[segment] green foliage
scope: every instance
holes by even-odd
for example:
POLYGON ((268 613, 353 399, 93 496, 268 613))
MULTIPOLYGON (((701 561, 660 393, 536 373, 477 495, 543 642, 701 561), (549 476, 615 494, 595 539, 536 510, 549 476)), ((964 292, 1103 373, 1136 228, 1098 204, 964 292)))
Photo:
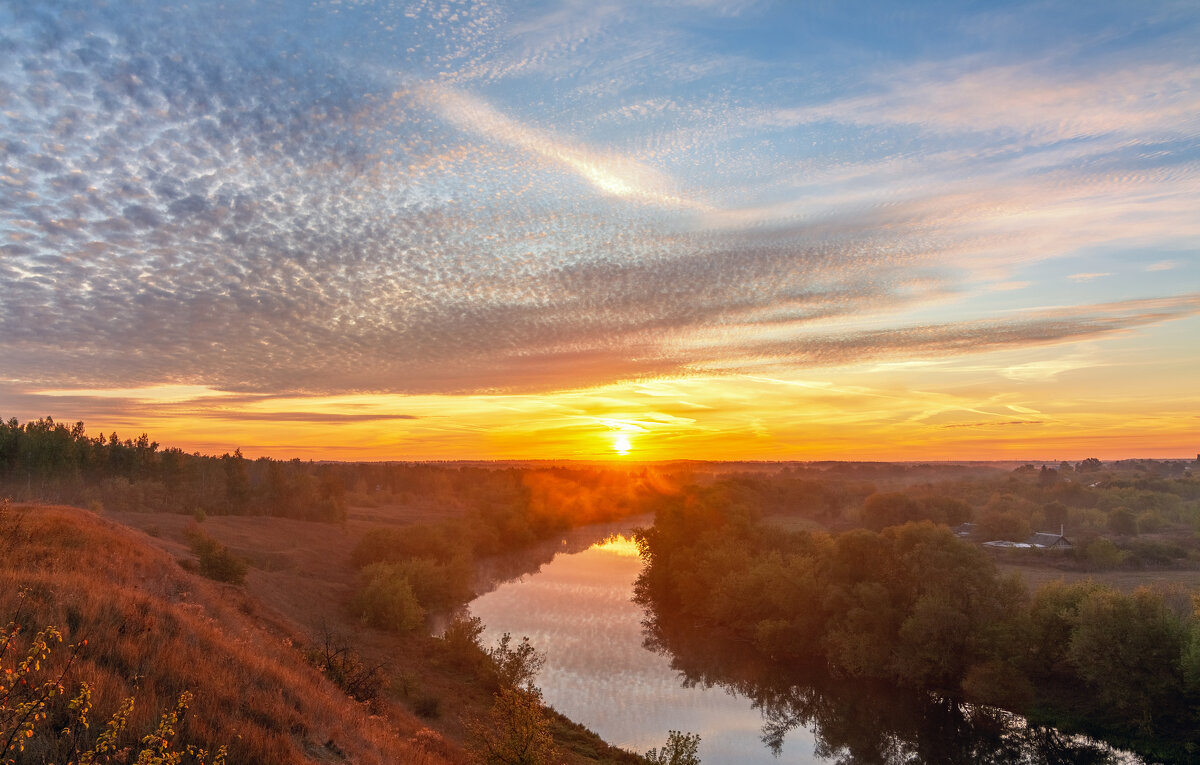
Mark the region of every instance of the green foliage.
POLYGON ((421 626, 424 622, 425 612, 418 600, 408 579, 390 564, 378 563, 367 567, 361 574, 363 584, 353 602, 353 609, 365 623, 378 628, 401 633, 409 632, 421 626))
POLYGON ((698 749, 700 741, 700 734, 685 733, 675 730, 670 730, 666 744, 661 749, 653 748, 646 752, 645 759, 652 765, 700 765, 701 761, 698 755, 698 749))
POLYGON ((1028 510, 1004 507, 1008 503, 998 503, 1000 507, 992 505, 981 511, 978 515, 976 521, 978 527, 977 534, 980 539, 987 540, 1000 540, 1023 541, 1029 538, 1033 531, 1029 521, 1028 510))
POLYGON ((1200 619, 1194 618, 1189 633, 1188 638, 1181 661, 1181 668, 1183 673, 1184 685, 1193 696, 1200 695, 1200 619))
POLYGON ((1137 533, 1146 534, 1153 533, 1161 530, 1167 525, 1167 521, 1162 512, 1156 509, 1152 509, 1141 513, 1137 516, 1136 523, 1137 533))
POLYGON ((217 457, 183 453, 180 449, 161 449, 144 434, 136 439, 120 439, 116 433, 88 437, 81 421, 69 427, 48 417, 22 425, 14 418, 0 424, 0 490, 8 490, 21 499, 103 506, 107 511, 166 511, 182 513, 261 513, 337 523, 345 518, 342 488, 326 466, 262 459, 251 462, 238 452, 217 457))
POLYGON ((486 720, 468 721, 467 726, 473 740, 472 748, 478 760, 485 765, 546 765, 553 761, 556 752, 550 730, 550 721, 542 705, 540 694, 534 690, 507 687, 501 689, 494 697, 494 701, 486 720))
POLYGON ((1119 508, 1109 512, 1107 522, 1108 529, 1114 534, 1122 536, 1131 536, 1138 534, 1138 526, 1137 521, 1132 512, 1125 508, 1119 508))
POLYGON ((58 750, 66 752, 69 765, 112 765, 132 762, 136 765, 224 765, 226 756, 225 746, 210 754, 207 750, 190 745, 182 746, 176 743, 182 716, 193 698, 190 692, 181 693, 174 709, 164 712, 155 728, 131 745, 124 733, 134 705, 134 697, 124 699, 103 730, 93 738, 90 734, 93 689, 87 682, 81 683, 77 692, 62 708, 66 722, 51 717, 51 704, 66 693, 64 680, 83 644, 68 647, 71 653, 64 664, 53 665, 50 654, 63 637, 52 625, 38 632, 21 648, 21 629, 11 621, 0 633, 0 726, 0 763, 14 765, 32 739, 53 740, 58 750))
POLYGON ((197 556, 200 573, 207 578, 231 584, 243 585, 248 569, 248 563, 233 553, 210 536, 196 528, 185 530, 191 551, 197 556))
POLYGON ((1071 634, 1068 656, 1076 671, 1096 695, 1099 707, 1119 719, 1133 721, 1143 734, 1154 731, 1154 716, 1159 710, 1168 709, 1184 688, 1181 667, 1190 637, 1186 623, 1166 605, 1161 595, 1142 588, 1130 596, 1109 590, 1099 590, 1088 595, 1079 605, 1077 625, 1071 634))
POLYGON ((1093 540, 1084 547, 1084 558, 1092 567, 1103 570, 1115 568, 1123 563, 1127 556, 1110 540, 1102 537, 1093 540))
POLYGON ((1035 592, 1030 603, 1027 620, 1028 650, 1026 665, 1031 675, 1042 676, 1062 668, 1067 658, 1071 635, 1078 623, 1078 612, 1081 603, 1092 594, 1101 590, 1102 586, 1090 580, 1068 584, 1062 581, 1051 582, 1044 585, 1035 592))
POLYGON ((404 578, 408 581, 418 601, 425 610, 430 611, 448 609, 470 599, 473 594, 470 585, 471 569, 465 559, 457 559, 448 563, 441 563, 428 557, 415 557, 389 564, 377 564, 387 566, 392 575, 404 578))
POLYGON ((474 670, 482 666, 488 656, 480 644, 480 637, 484 628, 483 622, 479 617, 456 614, 446 628, 441 638, 447 654, 451 662, 460 668, 474 670))
POLYGON ((1044 505, 1042 509, 1045 526, 1048 530, 1063 526, 1067 523, 1069 515, 1068 507, 1060 501, 1056 500, 1044 505))
POLYGON ((400 529, 392 528, 379 528, 368 530, 352 552, 352 560, 355 566, 362 568, 374 563, 382 562, 393 563, 416 557, 428 558, 442 564, 447 564, 470 555, 469 539, 463 539, 460 533, 457 545, 452 541, 455 537, 452 523, 443 525, 417 524, 400 529))
POLYGON ((526 635, 514 647, 511 634, 506 632, 488 653, 493 663, 500 688, 509 688, 530 690, 534 689, 534 678, 544 665, 546 656, 535 649, 526 635))
MULTIPOLYGON (((659 513, 654 527, 638 531, 638 542, 646 564, 637 586, 637 598, 659 619, 680 615, 719 629, 728 636, 754 645, 772 662, 801 665, 817 657, 838 677, 880 680, 944 697, 1002 706, 1015 711, 1081 709, 1110 730, 1143 737, 1141 741, 1189 741, 1199 732, 1190 711, 1200 698, 1200 621, 1173 599, 1145 591, 1126 596, 1094 583, 1048 584, 1031 597, 1018 579, 1001 577, 981 549, 956 539, 946 527, 924 523, 885 527, 884 531, 852 530, 833 537, 758 527, 735 507, 716 521, 708 508, 679 505, 659 513)), ((1098 538, 1084 549, 1087 560, 1115 566, 1124 556, 1111 542, 1098 538)))
POLYGON ((907 494, 902 492, 875 493, 865 500, 862 511, 862 523, 866 527, 877 531, 889 526, 894 526, 921 519, 921 509, 919 504, 907 494))

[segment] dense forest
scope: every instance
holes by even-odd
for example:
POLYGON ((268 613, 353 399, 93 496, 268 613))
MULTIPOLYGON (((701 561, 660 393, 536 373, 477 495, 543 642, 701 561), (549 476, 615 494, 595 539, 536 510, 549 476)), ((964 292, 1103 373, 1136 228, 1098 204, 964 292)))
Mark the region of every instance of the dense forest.
POLYGON ((760 520, 752 505, 732 503, 718 485, 705 492, 691 492, 659 511, 653 526, 639 531, 638 542, 647 565, 638 583, 638 597, 658 623, 686 617, 749 645, 782 668, 813 665, 838 677, 875 681, 935 694, 939 697, 1004 708, 1072 730, 1095 733, 1156 758, 1192 762, 1200 732, 1200 598, 1178 589, 1140 589, 1130 595, 1090 582, 1048 584, 1031 593, 1017 577, 1000 575, 993 559, 979 546, 956 537, 948 527, 926 520, 834 533, 786 530, 760 520))

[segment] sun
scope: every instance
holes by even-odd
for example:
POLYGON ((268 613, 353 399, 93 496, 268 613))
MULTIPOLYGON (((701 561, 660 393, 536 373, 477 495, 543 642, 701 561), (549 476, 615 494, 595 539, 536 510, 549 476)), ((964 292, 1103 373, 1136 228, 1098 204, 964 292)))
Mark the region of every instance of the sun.
POLYGON ((618 434, 614 440, 612 447, 619 455, 624 456, 629 454, 632 448, 628 436, 624 434, 618 434))

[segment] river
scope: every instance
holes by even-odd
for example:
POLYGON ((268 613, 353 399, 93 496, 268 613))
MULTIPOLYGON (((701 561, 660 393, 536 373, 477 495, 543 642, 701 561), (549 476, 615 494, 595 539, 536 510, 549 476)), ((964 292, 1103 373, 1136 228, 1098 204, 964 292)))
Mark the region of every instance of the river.
MULTIPOLYGON (((1019 718, 994 710, 979 710, 842 682, 786 681, 746 669, 735 648, 715 648, 692 628, 677 629, 670 641, 658 640, 658 651, 647 648, 643 609, 631 600, 633 584, 643 566, 626 524, 576 530, 555 545, 535 551, 524 568, 534 571, 498 584, 470 604, 471 612, 485 622, 484 645, 493 645, 505 631, 518 638, 526 635, 547 659, 536 681, 549 705, 590 728, 610 743, 639 753, 663 744, 670 729, 701 735, 700 756, 705 765, 770 763, 967 762, 984 755, 991 762, 1016 763, 1071 762, 1140 763, 1141 759, 1080 737, 1061 736, 1051 729, 1032 729, 1019 718), (689 643, 705 646, 688 654, 689 643)), ((509 561, 509 575, 522 566, 509 561)))

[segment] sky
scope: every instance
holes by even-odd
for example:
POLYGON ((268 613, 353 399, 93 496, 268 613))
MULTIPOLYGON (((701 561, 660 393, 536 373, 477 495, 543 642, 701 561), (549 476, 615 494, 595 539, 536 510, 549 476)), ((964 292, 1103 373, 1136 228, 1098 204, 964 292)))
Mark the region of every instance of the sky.
POLYGON ((53 418, 191 451, 309 459, 841 459, 916 460, 1194 457, 1200 448, 1200 6, 1194 2, 864 3, 734 0, 191 2, 0 2, 0 417, 53 418))

